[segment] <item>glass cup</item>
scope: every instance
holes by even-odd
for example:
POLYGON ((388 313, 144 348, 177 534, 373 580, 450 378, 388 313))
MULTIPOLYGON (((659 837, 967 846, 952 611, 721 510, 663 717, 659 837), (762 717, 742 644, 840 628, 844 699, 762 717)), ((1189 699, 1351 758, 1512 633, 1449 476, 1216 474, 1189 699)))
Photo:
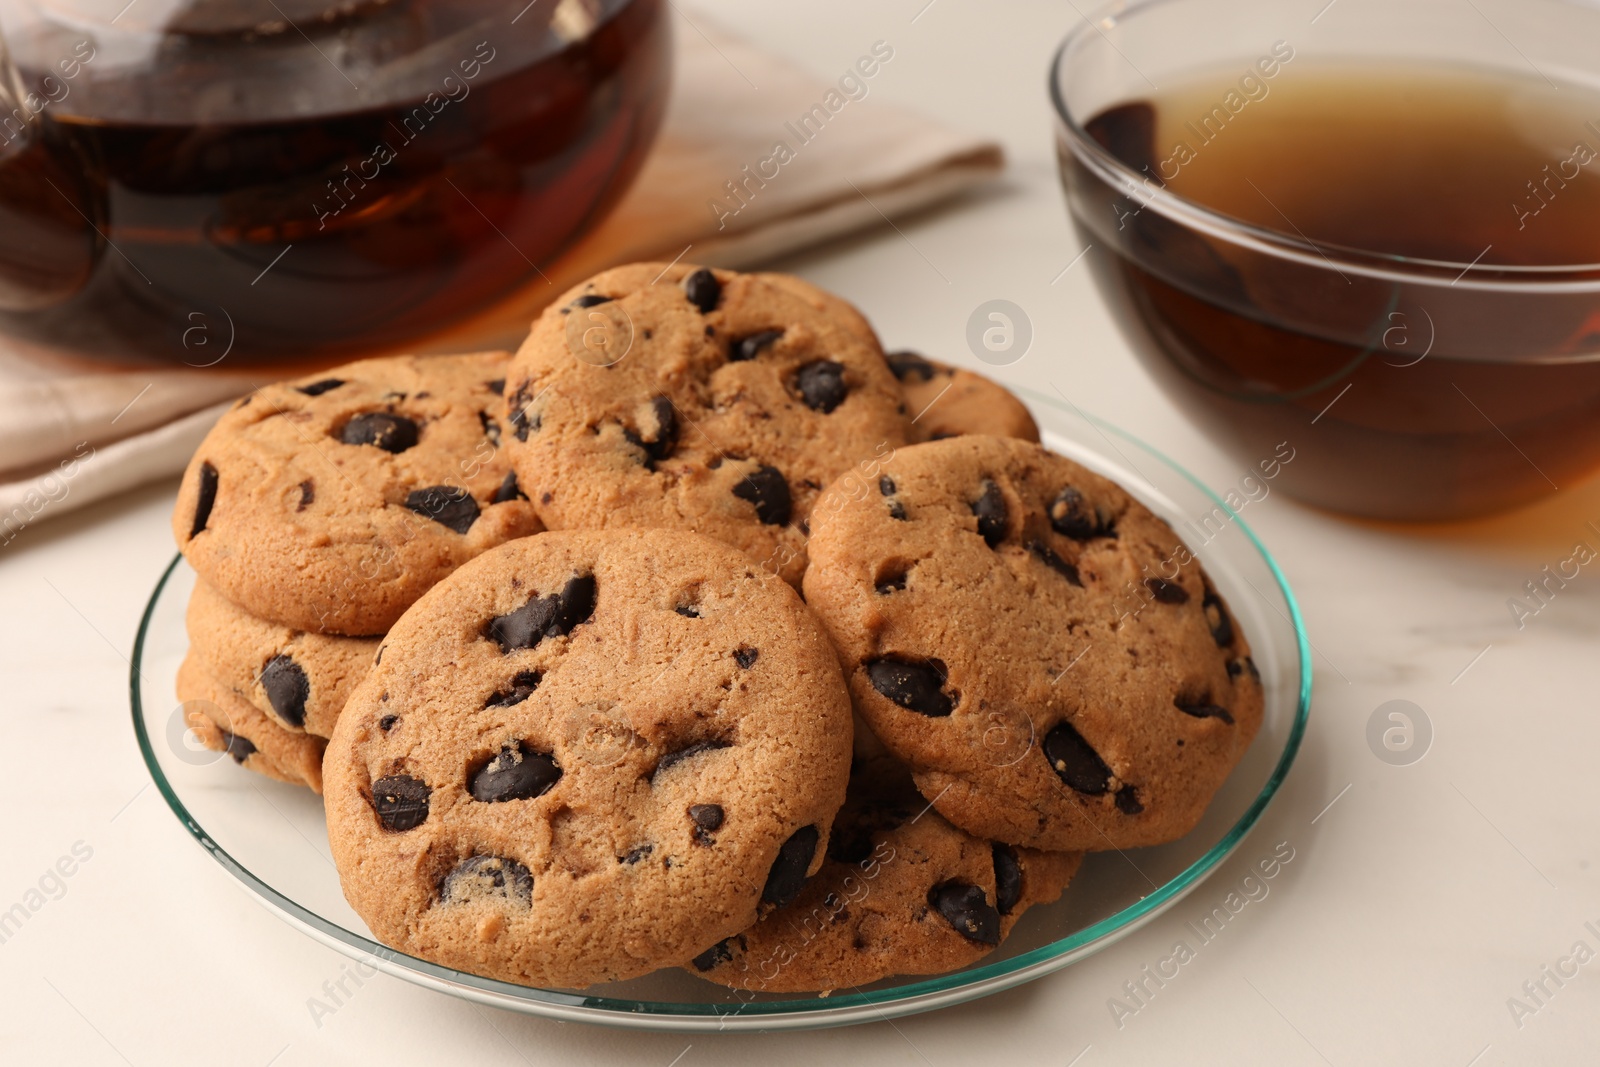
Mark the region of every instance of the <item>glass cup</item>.
MULTIPOLYGON (((1295 229, 1253 225, 1168 190, 1174 164, 1136 120, 1094 137, 1088 128, 1114 108, 1137 120, 1137 101, 1160 100, 1163 87, 1219 70, 1260 74, 1278 55, 1293 54, 1278 78, 1319 63, 1417 64, 1531 76, 1530 69, 1591 93, 1600 80, 1600 9, 1551 0, 1481 0, 1475 7, 1450 0, 1349 0, 1289 5, 1273 0, 1153 0, 1116 4, 1080 24, 1060 48, 1052 73, 1060 168, 1069 209, 1099 287, 1141 361, 1166 392, 1217 444, 1252 470, 1293 450, 1277 484, 1305 502, 1356 515, 1401 520, 1452 520, 1520 505, 1580 480, 1600 466, 1600 264, 1514 265, 1396 255, 1313 242, 1295 229)), ((1571 132, 1600 147, 1599 106, 1592 129, 1571 132)), ((1600 226, 1600 218, 1579 219, 1568 225, 1600 226)))
POLYGON ((408 345, 440 332, 511 295, 606 215, 641 167, 663 117, 671 60, 667 6, 660 0, 546 0, 525 6, 480 0, 13 0, 0 0, 0 22, 9 45, 0 96, 0 333, 80 354, 182 360, 196 322, 227 335, 235 360, 345 357, 408 345))

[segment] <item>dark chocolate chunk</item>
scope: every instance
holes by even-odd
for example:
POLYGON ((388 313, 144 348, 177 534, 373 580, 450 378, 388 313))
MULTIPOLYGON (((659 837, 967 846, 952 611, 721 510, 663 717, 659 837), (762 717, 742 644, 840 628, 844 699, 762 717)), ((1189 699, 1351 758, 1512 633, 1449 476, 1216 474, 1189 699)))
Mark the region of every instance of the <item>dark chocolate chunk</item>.
POLYGON ((1114 522, 1098 508, 1090 509, 1082 495, 1075 487, 1064 487, 1052 503, 1049 512, 1052 527, 1059 533, 1075 540, 1086 541, 1094 538, 1115 536, 1114 522))
POLYGON ((533 876, 526 866, 512 859, 487 855, 475 855, 464 860, 445 876, 440 885, 440 902, 450 905, 498 899, 526 908, 531 906, 533 876))
POLYGON ((206 529, 214 505, 219 482, 218 469, 209 462, 202 462, 199 469, 197 483, 197 497, 194 517, 190 534, 190 540, 206 529))
POLYGON ((276 714, 287 724, 296 728, 303 728, 305 719, 306 706, 310 693, 309 680, 303 669, 289 656, 279 654, 268 660, 261 671, 260 680, 270 704, 276 714))
POLYGON ((528 409, 534 398, 528 392, 529 382, 525 380, 508 401, 508 419, 517 440, 526 441, 530 432, 540 430, 541 418, 537 413, 530 414, 528 409))
POLYGON ((219 732, 226 754, 231 757, 239 764, 244 764, 247 759, 257 751, 256 747, 249 739, 232 733, 219 727, 219 732))
POLYGON ((721 300, 722 288, 711 269, 701 268, 688 275, 683 282, 685 293, 689 301, 702 313, 708 313, 715 309, 721 300))
POLYGON ((897 380, 904 381, 912 378, 925 382, 931 379, 937 371, 933 364, 919 354, 909 351, 899 351, 886 354, 886 359, 892 372, 897 380))
POLYGON ((1233 623, 1219 595, 1207 585, 1202 601, 1202 607, 1217 647, 1228 647, 1233 643, 1235 636, 1233 623))
POLYGON ((489 380, 485 385, 488 390, 497 395, 503 395, 505 389, 506 381, 503 377, 502 379, 489 380))
POLYGON ((1114 794, 1114 803, 1118 810, 1127 815, 1134 815, 1144 812, 1143 804, 1138 798, 1135 786, 1125 785, 1114 794))
POLYGON ((792 503, 788 485, 780 471, 770 466, 763 466, 748 475, 733 487, 734 495, 753 504, 760 522, 767 525, 787 525, 791 516, 792 503))
POLYGON ((518 673, 512 678, 508 689, 494 693, 486 703, 485 707, 506 707, 518 704, 526 700, 537 688, 543 676, 537 671, 524 671, 518 673))
POLYGON ((684 604, 680 604, 674 608, 676 613, 684 617, 697 619, 702 616, 697 606, 684 604))
POLYGON ((315 501, 315 489, 313 481, 309 479, 300 483, 298 487, 300 491, 300 499, 296 507, 296 512, 303 512, 315 501))
POLYGON ((308 385, 295 387, 303 394, 312 397, 319 396, 338 388, 345 384, 344 380, 329 378, 308 385))
POLYGON ((486 412, 480 411, 478 415, 485 437, 494 445, 498 446, 501 441, 501 432, 499 423, 486 412))
POLYGON ((704 752, 724 749, 730 747, 730 743, 723 740, 708 740, 695 743, 661 757, 652 773, 652 779, 676 764, 704 752))
POLYGON ((807 826, 798 830, 783 843, 769 872, 762 896, 764 902, 781 907, 791 902, 804 885, 808 868, 815 854, 821 836, 815 826, 807 826))
POLYGON ((527 502, 528 498, 520 489, 516 474, 513 470, 507 473, 492 499, 492 503, 502 503, 520 500, 527 502))
POLYGON ((1146 587, 1150 592, 1156 601, 1170 605, 1180 605, 1188 602, 1190 595, 1182 585, 1174 581, 1162 578, 1148 578, 1145 582, 1146 587))
POLYGON ((649 464, 668 458, 676 448, 679 437, 679 426, 676 410, 670 399, 663 395, 652 398, 651 409, 657 425, 648 437, 629 431, 624 431, 629 439, 646 453, 649 464))
POLYGON ((588 620, 593 613, 596 596, 595 579, 589 575, 576 575, 566 583, 561 593, 543 597, 535 595, 521 608, 490 621, 485 630, 485 636, 498 642, 504 652, 535 647, 543 638, 560 636, 569 633, 578 625, 588 620))
POLYGON ((902 521, 908 521, 908 515, 902 502, 895 500, 890 503, 889 508, 889 512, 891 519, 902 521))
POLYGON ((996 885, 996 909, 1000 915, 1009 915, 1020 901, 1023 889, 1023 873, 1019 858, 1011 846, 998 842, 991 845, 996 885))
POLYGON ((645 844, 632 849, 618 859, 619 864, 634 865, 653 852, 653 845, 645 844))
POLYGON ((722 806, 711 804, 699 804, 688 807, 688 814, 694 825, 694 839, 700 844, 709 846, 716 842, 711 833, 719 829, 724 821, 725 815, 722 806))
POLYGON ((480 515, 480 510, 476 500, 464 489, 448 486, 434 486, 416 490, 409 494, 405 503, 406 507, 460 534, 467 533, 480 515))
POLYGON ((1071 584, 1081 588, 1083 585, 1077 566, 1059 557, 1050 546, 1042 541, 1035 540, 1028 543, 1027 548, 1031 553, 1052 570, 1061 575, 1071 584))
POLYGON ((611 302, 615 298, 596 293, 582 294, 570 303, 569 308, 585 309, 611 302))
POLYGON ((937 659, 918 661, 895 658, 882 658, 866 662, 868 678, 877 692, 902 707, 930 717, 943 717, 951 714, 960 697, 943 691, 948 669, 937 659))
POLYGON ((744 338, 730 345, 729 361, 747 361, 755 358, 766 348, 783 336, 784 330, 774 330, 762 331, 744 338))
POLYGON ((1004 539, 1007 529, 1008 510, 1004 496, 999 486, 991 480, 985 479, 981 484, 981 495, 970 505, 972 512, 977 519, 977 531, 991 548, 995 547, 1004 539))
POLYGON ((389 732, 399 720, 399 716, 394 714, 387 714, 380 718, 378 725, 381 730, 385 732, 389 732))
POLYGON ((469 792, 474 799, 484 802, 500 802, 535 798, 547 792, 562 777, 562 771, 552 755, 535 751, 521 741, 503 746, 502 751, 469 776, 469 792))
POLYGON ((711 971, 721 964, 732 960, 733 956, 731 943, 734 939, 730 937, 714 945, 695 957, 691 961, 696 970, 703 973, 711 971))
POLYGON ((373 412, 355 416, 346 423, 340 434, 340 440, 347 445, 370 445, 394 454, 399 454, 415 446, 419 439, 419 428, 416 422, 406 417, 380 412, 373 412))
POLYGON ((759 656, 759 650, 751 647, 743 646, 733 651, 733 657, 740 668, 748 670, 754 665, 759 656))
POLYGON ((1230 712, 1225 708, 1209 702, 1186 702, 1181 700, 1175 701, 1175 706, 1185 714, 1198 718, 1217 718, 1231 725, 1235 722, 1230 712))
POLYGON ((885 497, 891 497, 898 491, 895 482, 887 474, 879 477, 878 485, 881 495, 885 497))
POLYGON ((372 803, 382 829, 391 832, 405 832, 422 824, 428 818, 431 789, 424 781, 408 775, 389 775, 372 782, 372 803))
POLYGON ((845 368, 839 363, 827 360, 817 360, 801 366, 797 372, 794 381, 794 388, 806 405, 813 410, 826 414, 835 410, 845 399, 849 389, 844 379, 845 368))
POLYGON ((970 941, 987 945, 998 945, 1000 937, 1000 914, 987 900, 984 892, 979 886, 958 882, 946 882, 929 890, 928 901, 958 933, 970 941))
POLYGON ((1110 787, 1111 770, 1082 736, 1068 722, 1061 722, 1046 735, 1042 748, 1043 754, 1059 777, 1074 790, 1089 795, 1103 795, 1110 787))

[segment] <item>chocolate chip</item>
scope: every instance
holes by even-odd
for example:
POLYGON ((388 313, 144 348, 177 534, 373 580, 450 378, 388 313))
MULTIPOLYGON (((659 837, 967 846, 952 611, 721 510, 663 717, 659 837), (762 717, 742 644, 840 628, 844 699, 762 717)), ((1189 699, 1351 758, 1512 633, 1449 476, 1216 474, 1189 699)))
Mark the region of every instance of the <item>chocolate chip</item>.
POLYGON ((759 649, 744 646, 733 651, 733 657, 740 668, 748 670, 754 665, 759 656, 759 649))
POLYGON ((344 425, 339 439, 347 445, 370 445, 394 454, 399 454, 415 446, 419 439, 419 428, 416 422, 406 417, 379 412, 373 412, 355 416, 344 425))
POLYGON ((489 380, 485 385, 488 390, 497 395, 503 395, 506 383, 505 378, 489 380))
POLYGON ((697 619, 701 617, 698 607, 692 605, 680 604, 674 609, 677 614, 689 618, 697 619))
POLYGON ((1179 700, 1174 702, 1176 707, 1185 714, 1198 718, 1217 718, 1231 725, 1235 722, 1230 712, 1226 708, 1207 702, 1187 702, 1179 700))
POLYGON ((1217 647, 1228 647, 1234 642, 1235 633, 1232 621, 1219 595, 1207 585, 1202 601, 1202 607, 1217 647))
POLYGON ((1051 524, 1056 531, 1075 540, 1084 541, 1099 537, 1112 537, 1116 535, 1114 525, 1110 518, 1098 508, 1089 509, 1080 491, 1073 487, 1064 487, 1052 503, 1049 511, 1051 524))
POLYGON ((695 825, 694 836, 697 842, 704 845, 711 845, 715 842, 710 832, 718 830, 724 822, 725 815, 722 807, 714 804, 701 804, 688 807, 688 815, 695 825))
POLYGON ((391 713, 380 718, 378 725, 381 730, 387 733, 391 730, 399 720, 399 716, 391 713))
POLYGON ((563 775, 552 754, 534 751, 521 741, 505 745, 499 753, 469 777, 469 793, 474 799, 484 802, 500 802, 535 798, 549 791, 563 775))
POLYGON ((516 501, 526 501, 529 499, 520 489, 515 471, 507 473, 492 499, 492 503, 502 503, 516 501))
POLYGON ((300 499, 296 507, 296 512, 303 512, 315 501, 315 489, 313 481, 309 479, 300 483, 298 487, 300 491, 300 499))
POLYGON ((577 575, 570 579, 560 593, 544 597, 534 596, 522 607, 506 615, 495 618, 485 627, 485 636, 498 642, 504 652, 536 647, 543 638, 560 636, 569 633, 578 625, 588 620, 593 613, 596 596, 595 578, 589 575, 577 575))
POLYGON ((845 400, 848 390, 844 377, 845 368, 839 363, 826 360, 820 360, 805 364, 796 372, 794 387, 805 404, 813 410, 826 414, 835 410, 845 400))
POLYGON ((537 671, 522 671, 513 677, 507 690, 495 692, 486 703, 484 707, 506 707, 518 704, 526 700, 537 688, 542 679, 541 673, 537 671))
POLYGON ((877 692, 902 707, 930 717, 943 717, 951 714, 959 697, 943 691, 948 669, 937 659, 918 661, 894 658, 881 658, 866 663, 869 680, 877 692))
POLYGON ((714 945, 695 957, 691 961, 695 969, 703 973, 711 971, 721 964, 732 960, 733 956, 731 943, 734 939, 730 937, 714 945))
POLYGON ((1180 605, 1188 602, 1190 598, 1189 592, 1179 583, 1163 578, 1148 578, 1145 582, 1146 587, 1158 602, 1171 605, 1180 605))
POLYGON ((338 388, 346 383, 342 380, 334 378, 329 378, 308 385, 296 387, 298 391, 307 396, 314 397, 319 396, 338 388))
POLYGON ((715 309, 720 301, 722 293, 722 287, 711 270, 705 268, 701 268, 688 275, 683 282, 685 293, 689 301, 702 313, 708 313, 715 309))
POLYGON ((460 534, 467 533, 480 515, 480 509, 473 497, 464 489, 447 486, 434 486, 414 491, 408 495, 405 503, 406 507, 460 534))
POLYGON ((243 765, 246 760, 257 751, 256 746, 248 739, 219 728, 219 734, 226 754, 234 759, 236 763, 243 765))
POLYGON ((1023 873, 1019 859, 1014 849, 1008 845, 996 842, 991 846, 996 886, 996 909, 1000 915, 1009 915, 1020 901, 1023 889, 1023 873))
POLYGON ((781 907, 791 902, 804 885, 807 871, 814 856, 820 839, 820 834, 815 826, 807 826, 798 830, 783 843, 771 868, 762 895, 762 901, 781 907))
POLYGON ((1143 803, 1138 799, 1135 787, 1126 784, 1114 794, 1114 803, 1118 810, 1127 815, 1135 815, 1143 812, 1143 803))
POLYGON ((747 361, 755 358, 764 350, 783 336, 784 330, 765 330, 741 339, 730 346, 729 361, 747 361))
POLYGON ((887 474, 879 477, 878 485, 881 495, 885 497, 891 497, 895 495, 897 491, 896 483, 887 474))
POLYGON ((405 832, 422 824, 428 818, 431 789, 424 781, 408 775, 392 775, 380 778, 372 783, 372 805, 383 829, 390 832, 405 832))
POLYGON ((901 502, 897 500, 891 502, 889 508, 889 514, 892 519, 900 521, 908 521, 908 515, 906 510, 901 502))
POLYGON ((984 891, 977 886, 959 882, 946 882, 929 890, 928 901, 958 933, 968 940, 984 945, 998 945, 1000 937, 1000 916, 998 911, 988 903, 984 891))
POLYGON ((1079 571, 1075 565, 1059 557, 1050 546, 1042 541, 1035 540, 1029 542, 1026 546, 1031 553, 1052 570, 1064 577, 1073 586, 1083 587, 1079 571))
POLYGON ((981 484, 981 495, 970 505, 972 512, 977 519, 977 531, 991 548, 996 547, 1005 537, 1007 526, 1008 510, 1004 496, 999 486, 991 480, 985 479, 981 484))
POLYGON ((786 525, 791 517, 792 502, 788 485, 780 471, 770 466, 764 466, 749 474, 733 487, 734 495, 753 504, 759 521, 766 525, 786 525))
POLYGON ((676 410, 670 399, 664 396, 656 396, 650 402, 656 426, 648 438, 625 429, 625 436, 647 454, 647 466, 669 457, 675 449, 679 439, 679 428, 676 410))
POLYGON ((1074 790, 1089 795, 1103 795, 1110 787, 1111 770, 1081 735, 1068 722, 1061 722, 1045 736, 1042 750, 1045 757, 1060 778, 1074 790))
POLYGON ((527 410, 534 398, 527 391, 531 383, 525 380, 508 401, 508 418, 513 430, 513 436, 520 441, 526 441, 530 432, 539 430, 541 426, 541 417, 538 413, 530 414, 527 410))
POLYGON ((260 679, 271 707, 284 722, 295 728, 303 728, 310 689, 308 677, 302 668, 289 656, 279 654, 268 660, 261 671, 260 679))
POLYGON ((585 309, 611 302, 615 298, 595 293, 582 294, 570 303, 569 308, 585 309))
POLYGON ((897 380, 905 381, 911 378, 925 382, 931 379, 937 371, 933 364, 919 354, 909 351, 899 351, 886 354, 885 359, 897 380))
POLYGON ((627 865, 634 865, 653 852, 653 845, 647 844, 632 849, 624 855, 618 858, 619 863, 627 865))
POLYGON ((209 462, 202 462, 198 474, 196 507, 190 535, 191 540, 201 532, 205 530, 214 505, 219 482, 218 469, 209 462))
POLYGON ((692 744, 682 749, 667 754, 661 757, 652 773, 652 779, 673 766, 704 752, 730 748, 730 743, 723 740, 708 740, 692 744))
POLYGON ((501 430, 498 422, 485 412, 479 411, 478 417, 485 436, 493 445, 498 446, 501 441, 501 430))
POLYGON ((453 905, 498 899, 526 908, 531 906, 533 878, 527 867, 512 859, 487 855, 475 855, 461 862, 441 880, 439 892, 442 904, 453 905))

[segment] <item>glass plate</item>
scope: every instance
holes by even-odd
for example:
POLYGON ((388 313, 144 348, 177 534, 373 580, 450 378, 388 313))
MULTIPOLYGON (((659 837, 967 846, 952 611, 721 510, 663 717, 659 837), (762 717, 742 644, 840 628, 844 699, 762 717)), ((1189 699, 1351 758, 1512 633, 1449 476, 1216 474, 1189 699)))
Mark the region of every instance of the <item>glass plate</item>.
POLYGON ((1266 710, 1260 733, 1195 830, 1176 842, 1156 847, 1090 855, 1060 902, 1028 912, 1002 946, 974 967, 933 978, 893 979, 824 996, 737 993, 675 969, 583 991, 528 988, 467 974, 396 952, 375 941, 343 897, 329 851, 319 797, 241 770, 222 755, 198 748, 184 726, 174 687, 175 671, 187 648, 183 613, 195 576, 179 556, 162 575, 144 614, 132 656, 131 695, 135 733, 154 782, 188 832, 257 900, 309 936, 373 969, 489 1006, 569 1021, 661 1030, 773 1030, 829 1027, 907 1015, 987 996, 1060 969, 1107 946, 1153 919, 1190 892, 1239 846, 1274 795, 1295 757, 1307 722, 1312 682, 1310 650, 1297 604, 1278 566, 1243 521, 1219 497, 1159 452, 1069 404, 1029 394, 1048 446, 1117 481, 1173 525, 1206 567, 1250 639, 1265 688, 1266 710))

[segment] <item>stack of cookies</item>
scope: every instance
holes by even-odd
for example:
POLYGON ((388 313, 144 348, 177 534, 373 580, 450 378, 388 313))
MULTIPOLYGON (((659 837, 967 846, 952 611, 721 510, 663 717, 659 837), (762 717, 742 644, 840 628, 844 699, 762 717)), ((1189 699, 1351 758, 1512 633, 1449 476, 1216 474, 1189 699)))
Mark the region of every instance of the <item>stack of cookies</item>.
POLYGON ((255 770, 325 789, 330 840, 347 899, 384 943, 440 964, 517 983, 577 988, 679 966, 744 994, 851 989, 885 977, 957 970, 993 951, 1029 907, 1058 899, 1086 852, 1159 843, 1189 831, 1260 726, 1263 693, 1243 635, 1204 572, 1169 527, 1116 485, 1042 448, 1027 409, 996 383, 907 353, 887 354, 854 307, 795 278, 643 263, 599 274, 549 307, 517 354, 372 361, 258 392, 223 419, 191 463, 178 503, 174 532, 201 578, 190 609, 192 650, 178 681, 197 735, 255 770))

